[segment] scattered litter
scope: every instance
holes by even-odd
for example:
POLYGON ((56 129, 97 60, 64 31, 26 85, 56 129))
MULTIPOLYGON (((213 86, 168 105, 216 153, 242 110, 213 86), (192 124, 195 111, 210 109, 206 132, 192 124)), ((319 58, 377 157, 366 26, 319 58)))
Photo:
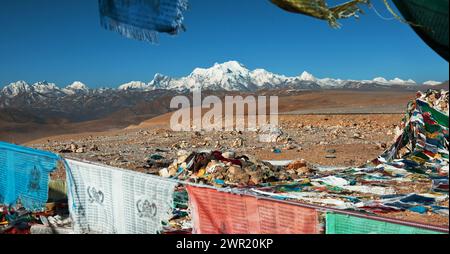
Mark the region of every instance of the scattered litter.
POLYGON ((282 153, 281 149, 275 148, 271 151, 273 151, 273 153, 277 154, 281 154, 282 153))
POLYGON ((342 187, 349 184, 350 183, 346 180, 345 179, 333 176, 327 176, 329 177, 321 178, 314 181, 318 181, 321 182, 324 184, 329 185, 342 187))
POLYGON ((259 132, 259 141, 263 143, 276 143, 283 134, 283 132, 278 127, 271 125, 264 125, 259 132))

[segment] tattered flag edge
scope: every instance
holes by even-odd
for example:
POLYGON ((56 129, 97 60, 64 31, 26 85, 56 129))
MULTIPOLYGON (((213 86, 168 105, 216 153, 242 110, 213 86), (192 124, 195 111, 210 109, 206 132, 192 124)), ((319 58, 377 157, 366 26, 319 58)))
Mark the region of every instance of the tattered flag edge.
MULTIPOLYGON (((110 17, 100 14, 100 23, 103 28, 112 31, 116 32, 127 38, 131 39, 135 39, 141 41, 146 41, 154 44, 158 44, 158 33, 163 31, 152 30, 142 28, 132 25, 117 21, 110 17)), ((171 25, 173 29, 172 31, 164 31, 166 33, 173 35, 175 35, 186 30, 183 24, 184 18, 184 13, 188 8, 188 0, 177 0, 176 7, 177 18, 173 20, 171 25)), ((101 7, 101 0, 99 0, 100 9, 101 7)))

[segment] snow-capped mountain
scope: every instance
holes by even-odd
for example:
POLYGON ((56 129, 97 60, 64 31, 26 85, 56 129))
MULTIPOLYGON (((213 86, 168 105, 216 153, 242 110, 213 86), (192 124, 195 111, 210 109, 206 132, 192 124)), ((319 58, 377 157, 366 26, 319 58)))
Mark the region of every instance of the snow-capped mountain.
POLYGON ((12 83, 2 89, 0 93, 0 96, 3 96, 7 98, 14 98, 20 96, 43 97, 59 97, 67 95, 64 91, 64 89, 59 88, 56 84, 47 82, 45 81, 36 83, 32 85, 27 84, 25 81, 17 81, 19 82, 12 83))
POLYGON ((80 94, 84 94, 89 93, 90 89, 84 84, 82 82, 76 81, 62 90, 65 94, 69 95, 80 94))
MULTIPOLYGON (((386 79, 382 77, 378 77, 374 79, 371 81, 381 85, 388 85, 386 86, 395 85, 417 85, 417 84, 414 80, 408 79, 410 80, 403 80, 399 78, 396 78, 392 80, 386 80, 386 79)), ((372 82, 370 81, 364 81, 367 82, 372 82)))
POLYGON ((120 86, 119 87, 118 89, 124 91, 144 90, 152 90, 149 85, 143 82, 139 81, 133 81, 128 83, 127 83, 120 86))
POLYGON ((425 84, 423 85, 434 86, 441 85, 442 83, 443 82, 433 81, 428 81, 423 83, 425 84))
POLYGON ((145 89, 149 90, 156 89, 179 90, 177 91, 190 90, 200 87, 205 90, 245 91, 255 91, 261 89, 269 89, 293 87, 299 89, 320 89, 319 84, 314 84, 315 78, 306 72, 298 77, 285 77, 287 76, 272 73, 263 69, 258 69, 251 71, 239 62, 233 61, 220 64, 216 63, 212 68, 197 68, 188 76, 176 79, 158 73, 145 89))
POLYGON ((19 81, 15 83, 13 83, 5 87, 1 90, 0 95, 2 95, 8 98, 12 98, 17 96, 23 93, 27 93, 32 91, 32 87, 29 85, 24 81, 19 81))
POLYGON ((317 82, 317 79, 311 74, 305 71, 300 75, 299 79, 303 81, 317 82))

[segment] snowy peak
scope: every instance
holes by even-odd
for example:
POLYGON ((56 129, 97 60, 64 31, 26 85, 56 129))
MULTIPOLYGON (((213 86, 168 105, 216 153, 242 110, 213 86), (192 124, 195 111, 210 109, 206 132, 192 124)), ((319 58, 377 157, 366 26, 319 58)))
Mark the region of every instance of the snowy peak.
POLYGON ((124 91, 142 90, 146 90, 149 89, 149 85, 143 82, 139 81, 133 81, 128 83, 127 83, 120 86, 118 89, 124 91))
POLYGON ((17 81, 19 82, 12 83, 2 89, 0 95, 3 95, 9 98, 11 98, 19 95, 25 93, 31 92, 32 89, 33 88, 24 81, 17 81))
POLYGON ((229 61, 221 64, 219 63, 215 63, 214 66, 208 69, 196 69, 197 71, 206 70, 215 71, 220 71, 226 73, 243 73, 245 74, 249 72, 249 70, 242 64, 236 61, 229 61))
POLYGON ((399 78, 396 78, 392 80, 388 80, 382 77, 378 77, 374 79, 373 78, 373 82, 378 83, 376 84, 387 85, 417 85, 417 83, 415 81, 411 79, 407 80, 403 80, 399 78))
POLYGON ((203 78, 207 78, 211 80, 219 80, 227 76, 232 76, 241 75, 245 76, 248 75, 249 71, 247 68, 238 62, 234 61, 229 61, 231 62, 226 62, 222 64, 216 63, 215 63, 213 67, 209 68, 197 68, 191 73, 190 77, 194 78, 196 77, 203 78))
POLYGON ((376 77, 378 78, 374 78, 373 81, 377 83, 385 84, 386 83, 387 85, 388 81, 388 80, 382 77, 376 77))
POLYGON ((25 94, 26 95, 36 94, 37 95, 51 96, 54 95, 56 96, 62 93, 61 89, 56 86, 56 84, 44 81, 36 83, 31 86, 24 81, 18 81, 7 86, 2 89, 1 94, 2 95, 9 98, 13 98, 17 96, 25 94))
POLYGON ((403 80, 399 78, 396 78, 390 81, 391 84, 402 85, 417 85, 417 83, 413 80, 411 79, 407 80, 403 80))
POLYGON ((423 83, 424 85, 433 86, 441 85, 443 82, 433 81, 428 81, 423 83))
POLYGON ((287 77, 280 75, 274 74, 263 69, 256 69, 250 73, 250 78, 256 86, 261 87, 271 87, 278 86, 286 82, 288 79, 287 77))
POLYGON ((88 91, 89 89, 84 83, 77 81, 75 82, 70 85, 66 87, 66 89, 76 91, 78 90, 83 91, 88 91))
POLYGON ((89 89, 84 83, 77 81, 76 81, 69 85, 64 89, 63 90, 64 93, 68 95, 81 94, 89 93, 89 89))
POLYGON ((55 85, 57 84, 46 82, 48 81, 43 81, 33 84, 32 86, 35 92, 43 94, 48 94, 52 93, 56 91, 60 91, 60 89, 55 85))
POLYGON ((18 81, 11 84, 3 88, 0 92, 0 96, 4 96, 8 98, 13 98, 22 95, 27 95, 35 97, 37 96, 52 97, 62 97, 62 96, 88 92, 89 90, 85 85, 80 82, 75 82, 71 85, 63 89, 59 88, 56 84, 47 82, 47 81, 38 82, 32 85, 30 85, 24 81, 18 81))
POLYGON ((299 79, 303 81, 307 81, 316 82, 317 80, 313 75, 305 71, 300 75, 299 79))

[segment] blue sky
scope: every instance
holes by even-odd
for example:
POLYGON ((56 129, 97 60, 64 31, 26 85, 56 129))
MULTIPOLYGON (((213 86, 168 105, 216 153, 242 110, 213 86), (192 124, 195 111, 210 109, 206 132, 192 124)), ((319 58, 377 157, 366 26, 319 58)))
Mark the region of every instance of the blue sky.
MULTIPOLYGON (((276 73, 295 76, 306 70, 318 77, 328 77, 350 79, 371 79, 380 75, 390 79, 396 77, 404 79, 412 78, 420 82, 428 80, 448 80, 449 73, 448 64, 424 44, 408 26, 396 21, 387 21, 380 18, 371 10, 358 21, 354 20, 342 21, 343 29, 335 30, 329 27, 326 22, 282 11, 267 0, 190 0, 190 9, 185 15, 187 31, 177 36, 161 35, 159 46, 127 39, 113 32, 103 30, 99 24, 97 0, 3 0, 0 4, 0 87, 18 80, 24 80, 30 83, 45 80, 64 86, 78 79, 91 87, 116 87, 120 84, 133 80, 150 81, 157 72, 176 77, 187 75, 196 67, 208 67, 217 62, 238 60, 250 69, 263 68, 276 73)), ((390 16, 378 0, 374 0, 375 4, 383 15, 390 16)))

